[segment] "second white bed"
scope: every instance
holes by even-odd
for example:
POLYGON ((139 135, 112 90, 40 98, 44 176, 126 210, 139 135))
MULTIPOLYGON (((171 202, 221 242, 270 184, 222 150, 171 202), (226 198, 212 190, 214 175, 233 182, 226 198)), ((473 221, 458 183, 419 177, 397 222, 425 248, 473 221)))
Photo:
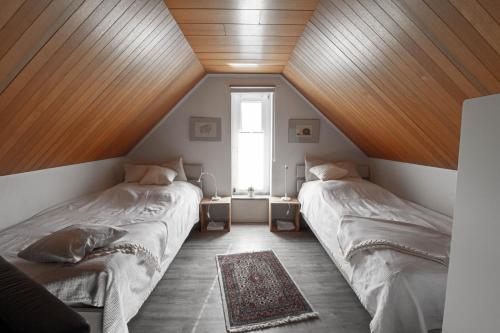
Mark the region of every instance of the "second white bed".
POLYGON ((370 182, 360 179, 348 179, 328 182, 312 181, 303 184, 299 196, 301 211, 308 224, 351 286, 364 306, 373 318, 370 327, 372 333, 425 333, 429 330, 441 328, 444 308, 447 274, 447 267, 432 261, 388 249, 369 250, 356 255, 349 261, 344 259, 337 238, 338 227, 343 214, 355 212, 358 216, 372 217, 383 214, 386 219, 391 213, 396 220, 408 219, 444 234, 451 234, 451 220, 447 217, 404 200, 370 182))

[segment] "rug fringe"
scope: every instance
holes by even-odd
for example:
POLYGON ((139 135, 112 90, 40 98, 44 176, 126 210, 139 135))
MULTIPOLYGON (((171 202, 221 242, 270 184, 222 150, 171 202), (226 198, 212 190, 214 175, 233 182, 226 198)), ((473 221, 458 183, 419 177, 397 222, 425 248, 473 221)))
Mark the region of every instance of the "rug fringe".
POLYGON ((294 316, 290 316, 266 322, 255 324, 241 326, 227 329, 228 333, 238 333, 247 332, 255 330, 258 330, 266 328, 274 327, 290 323, 298 322, 306 320, 315 318, 319 318, 319 314, 316 312, 305 313, 300 315, 294 316))

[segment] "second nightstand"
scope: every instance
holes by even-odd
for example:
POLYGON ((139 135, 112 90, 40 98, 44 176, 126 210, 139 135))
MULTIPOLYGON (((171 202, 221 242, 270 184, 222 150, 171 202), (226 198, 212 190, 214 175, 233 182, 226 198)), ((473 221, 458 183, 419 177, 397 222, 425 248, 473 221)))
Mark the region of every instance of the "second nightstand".
POLYGON ((293 207, 294 211, 294 230, 285 230, 288 231, 300 231, 300 202, 295 198, 293 198, 289 201, 284 201, 280 199, 282 198, 276 197, 269 197, 269 221, 268 219, 270 230, 271 232, 283 231, 278 229, 276 223, 273 219, 273 206, 282 205, 289 205, 293 207))
POLYGON ((213 201, 209 198, 203 198, 199 205, 200 209, 200 231, 203 232, 209 231, 207 229, 208 223, 206 220, 207 210, 211 205, 218 206, 227 206, 227 220, 225 223, 223 230, 229 232, 231 228, 231 197, 223 197, 217 201, 213 201))

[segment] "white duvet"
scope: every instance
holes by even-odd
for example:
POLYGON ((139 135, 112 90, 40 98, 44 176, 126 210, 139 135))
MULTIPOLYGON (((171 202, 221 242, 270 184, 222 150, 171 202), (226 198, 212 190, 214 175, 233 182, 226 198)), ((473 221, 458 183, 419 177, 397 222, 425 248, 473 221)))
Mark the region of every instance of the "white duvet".
POLYGON ((51 292, 67 304, 82 304, 103 308, 103 331, 107 333, 128 332, 127 323, 137 312, 165 272, 194 225, 198 220, 198 205, 202 197, 201 189, 187 182, 175 182, 168 186, 145 186, 134 183, 122 183, 100 193, 74 200, 36 215, 28 220, 0 232, 0 254, 35 280, 42 284, 51 292), (75 265, 53 264, 40 264, 29 262, 17 257, 18 252, 36 240, 52 232, 75 223, 103 224, 116 226, 127 225, 129 232, 110 253, 99 255, 75 265), (122 248, 134 244, 149 255, 132 255, 129 247, 128 252, 122 248), (122 251, 116 251, 119 245, 122 251))
POLYGON ((334 260, 364 306, 373 318, 370 324, 371 333, 424 333, 429 330, 441 328, 446 288, 447 267, 437 262, 389 249, 368 249, 358 252, 348 260, 344 259, 337 237, 338 227, 344 216, 404 222, 449 236, 451 232, 452 222, 450 218, 399 198, 378 186, 362 179, 343 180, 323 182, 315 181, 305 183, 300 192, 301 212, 313 231, 334 260))

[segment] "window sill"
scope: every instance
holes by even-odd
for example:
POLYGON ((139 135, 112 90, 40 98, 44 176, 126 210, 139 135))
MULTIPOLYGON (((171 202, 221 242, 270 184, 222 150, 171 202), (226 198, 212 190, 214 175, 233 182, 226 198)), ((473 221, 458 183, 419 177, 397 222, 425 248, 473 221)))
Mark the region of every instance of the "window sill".
POLYGON ((251 197, 246 194, 241 194, 243 195, 232 195, 232 199, 235 200, 268 200, 270 196, 268 195, 255 195, 252 197, 251 197))

